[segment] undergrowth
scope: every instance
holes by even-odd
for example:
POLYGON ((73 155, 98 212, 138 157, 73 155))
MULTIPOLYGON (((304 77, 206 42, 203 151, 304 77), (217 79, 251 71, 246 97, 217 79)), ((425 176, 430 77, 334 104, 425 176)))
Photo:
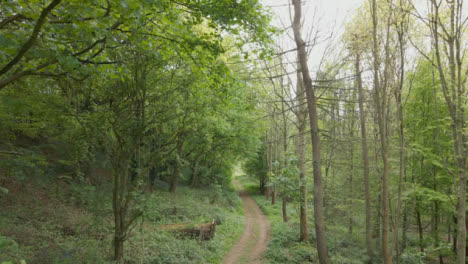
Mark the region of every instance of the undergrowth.
MULTIPOLYGON (((265 255, 266 263, 276 264, 285 263, 318 263, 318 257, 315 242, 315 235, 312 216, 314 211, 310 205, 308 210, 309 214, 309 243, 299 242, 300 233, 299 218, 299 209, 297 204, 288 204, 287 211, 289 220, 287 223, 283 222, 281 200, 279 196, 275 205, 271 204, 271 200, 266 200, 264 196, 260 194, 257 182, 253 181, 251 177, 243 176, 238 178, 242 183, 245 189, 249 191, 254 199, 270 221, 271 227, 271 238, 265 255)), ((366 255, 362 248, 360 242, 354 236, 350 236, 338 226, 328 226, 327 243, 329 251, 330 262, 334 264, 358 264, 366 263, 366 255)))
MULTIPOLYGON (((0 196, 0 263, 58 263, 62 264, 89 263, 111 263, 113 226, 110 186, 69 185, 65 183, 57 188, 46 183, 9 181, 4 181, 1 185, 7 187, 10 193, 0 196)), ((212 188, 200 189, 193 189, 186 187, 179 187, 176 195, 171 195, 162 186, 147 196, 144 204, 145 214, 137 222, 130 237, 125 245, 126 263, 159 263, 163 264, 202 263, 220 263, 227 252, 242 233, 244 222, 240 200, 233 189, 212 188), (176 223, 202 223, 210 221, 215 218, 218 224, 214 239, 200 243, 197 239, 182 238, 172 232, 164 231, 164 225, 176 223)))

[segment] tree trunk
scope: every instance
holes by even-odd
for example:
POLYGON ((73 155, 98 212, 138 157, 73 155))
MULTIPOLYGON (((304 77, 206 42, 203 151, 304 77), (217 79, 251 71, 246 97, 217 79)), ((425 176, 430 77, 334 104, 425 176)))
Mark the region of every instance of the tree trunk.
POLYGON ((355 107, 354 102, 356 99, 356 90, 353 90, 351 96, 349 105, 348 114, 350 120, 349 129, 349 133, 352 140, 348 143, 349 145, 349 157, 350 161, 349 174, 349 186, 350 192, 349 196, 348 223, 348 232, 351 237, 353 230, 353 214, 354 210, 353 206, 354 192, 353 180, 354 172, 354 143, 353 139, 354 139, 355 115, 355 107))
MULTIPOLYGON (((433 213, 434 228, 433 232, 434 236, 434 244, 435 248, 439 248, 440 244, 439 227, 440 222, 439 207, 439 203, 440 202, 436 201, 434 203, 434 215, 433 213)), ((440 252, 440 249, 439 252, 439 263, 442 264, 443 264, 443 257, 440 252)), ((437 190, 437 189, 436 185, 434 189, 437 190)))
POLYGON ((301 18, 302 8, 300 0, 292 0, 294 7, 294 15, 293 28, 301 70, 306 94, 309 116, 313 154, 314 195, 314 210, 315 226, 317 242, 317 250, 320 264, 329 264, 325 230, 325 225, 323 213, 323 190, 321 174, 320 145, 320 138, 318 128, 318 120, 316 100, 308 65, 307 62, 307 53, 305 47, 305 43, 301 35, 301 18))
MULTIPOLYGON (((457 250, 458 246, 457 248, 458 238, 457 240, 458 234, 458 228, 456 228, 454 229, 453 238, 453 249, 452 249, 455 254, 457 253, 457 250)), ((453 216, 452 219, 455 225, 455 227, 459 226, 457 224, 457 217, 455 216, 453 216)))
MULTIPOLYGON (((348 220, 348 232, 351 236, 353 232, 353 201, 354 197, 353 192, 353 175, 354 171, 353 160, 354 153, 352 144, 351 143, 350 162, 350 168, 349 183, 350 195, 349 200, 349 204, 348 215, 349 213, 348 220)), ((353 137, 353 133, 351 131, 351 137, 353 137)))
POLYGON ((116 229, 115 232, 113 243, 114 243, 114 260, 119 264, 123 264, 124 262, 123 256, 124 252, 124 240, 120 239, 118 234, 116 234, 121 232, 122 231, 116 229))
POLYGON ((272 188, 271 203, 272 205, 276 204, 277 193, 276 190, 276 186, 273 186, 272 188))
POLYGON ((385 93, 385 88, 379 82, 379 51, 377 39, 377 5, 376 0, 372 0, 372 7, 371 7, 373 30, 373 45, 374 89, 374 93, 379 131, 379 135, 381 147, 381 154, 383 163, 382 186, 382 204, 383 208, 382 223, 382 243, 383 259, 385 264, 392 264, 392 256, 389 245, 389 205, 388 182, 388 173, 389 169, 388 158, 387 144, 386 113, 385 108, 386 102, 385 93))
POLYGON ((400 58, 400 65, 399 80, 397 89, 395 89, 395 95, 398 119, 399 150, 399 175, 398 188, 397 205, 395 219, 393 227, 393 233, 392 246, 391 253, 396 249, 396 257, 399 261, 400 253, 399 255, 400 250, 398 246, 397 247, 398 241, 400 214, 402 203, 401 199, 403 179, 406 178, 406 162, 404 130, 404 119, 403 115, 402 94, 403 87, 405 74, 405 50, 404 35, 405 33, 402 25, 399 24, 400 27, 397 26, 398 40, 399 44, 400 58))
POLYGON ((128 192, 129 179, 128 178, 128 166, 130 157, 126 155, 120 147, 118 147, 114 156, 114 160, 112 160, 113 170, 113 196, 112 203, 114 219, 114 236, 113 240, 114 254, 113 259, 118 263, 123 263, 123 250, 126 232, 129 226, 125 225, 127 209, 127 202, 130 198, 128 192), (122 150, 122 152, 118 151, 122 150))
POLYGON ((420 251, 423 252, 424 252, 423 237, 423 231, 421 215, 419 206, 419 202, 417 199, 416 204, 416 216, 418 228, 418 234, 420 251))
POLYGON ((371 213, 371 197, 370 193, 369 172, 369 163, 367 142, 366 125, 366 115, 364 105, 364 97, 362 83, 360 61, 360 55, 359 51, 356 51, 355 72, 356 76, 356 80, 358 88, 359 102, 360 123, 361 129, 361 140, 362 152, 363 168, 364 178, 365 200, 366 229, 366 244, 367 254, 371 262, 373 258, 372 238, 371 213))
POLYGON ((306 122, 307 114, 307 110, 305 93, 302 76, 300 70, 300 65, 298 62, 297 81, 297 95, 298 99, 297 122, 298 135, 296 144, 297 144, 296 148, 298 159, 298 167, 300 174, 299 174, 301 185, 300 190, 301 194, 300 201, 300 241, 308 243, 309 241, 308 219, 307 212, 307 191, 306 168, 306 131, 307 127, 306 122))
POLYGON ((171 193, 176 193, 177 187, 179 182, 180 168, 179 161, 180 157, 177 155, 176 159, 177 159, 173 172, 173 173, 170 184, 169 191, 171 193))
MULTIPOLYGON (((288 164, 288 157, 287 153, 288 149, 288 127, 284 100, 281 101, 281 106, 283 122, 283 156, 284 162, 283 160, 283 165, 285 168, 288 164)), ((282 201, 282 212, 283 220, 284 222, 288 222, 287 209, 287 198, 283 196, 282 201)), ((284 93, 283 80, 281 80, 281 98, 284 98, 284 93)), ((281 195, 285 196, 285 193, 281 195)))
POLYGON ((183 144, 184 142, 181 135, 179 135, 177 140, 176 153, 176 162, 173 173, 172 178, 170 183, 169 192, 174 194, 175 192, 176 194, 177 187, 179 182, 180 174, 181 161, 183 152, 183 144))
POLYGON ((197 154, 194 160, 194 164, 193 169, 191 183, 191 187, 194 187, 198 185, 198 180, 200 165, 200 158, 202 157, 203 153, 204 152, 201 152, 197 154))
POLYGON ((265 183, 266 186, 265 191, 265 199, 268 200, 270 199, 271 191, 270 183, 269 178, 272 172, 272 167, 271 169, 272 164, 271 153, 272 143, 267 141, 271 140, 272 139, 268 137, 268 131, 266 137, 267 144, 266 158, 267 166, 267 173, 265 183))
POLYGON ((456 242, 457 264, 464 264, 466 261, 466 182, 466 137, 463 132, 466 128, 465 115, 466 96, 465 85, 463 82, 463 76, 467 73, 462 73, 463 61, 462 55, 464 47, 461 45, 462 41, 463 23, 460 22, 463 10, 462 5, 463 1, 459 0, 447 1, 448 7, 448 13, 443 12, 445 17, 446 13, 450 22, 448 26, 446 25, 441 32, 439 28, 441 21, 439 11, 441 4, 434 0, 431 0, 433 14, 430 14, 430 27, 432 35, 437 66, 439 74, 442 92, 450 113, 454 160, 456 161, 457 169, 456 175, 458 176, 457 203, 457 231, 456 242), (447 61, 441 59, 441 50, 447 54, 447 61), (448 62, 449 77, 447 78, 445 73, 446 63, 448 62), (440 35, 445 44, 441 48, 439 42, 440 35))
POLYGON ((284 198, 282 200, 282 212, 283 222, 288 222, 287 209, 287 200, 288 199, 284 198))
MULTIPOLYGON (((274 155, 274 159, 275 167, 273 168, 275 176, 279 175, 278 174, 279 169, 278 162, 279 158, 278 137, 278 132, 276 127, 275 126, 274 133, 274 146, 273 144, 274 149, 273 151, 274 155)), ((273 184, 272 187, 272 192, 271 203, 272 205, 276 204, 277 192, 276 188, 276 184, 273 184)))

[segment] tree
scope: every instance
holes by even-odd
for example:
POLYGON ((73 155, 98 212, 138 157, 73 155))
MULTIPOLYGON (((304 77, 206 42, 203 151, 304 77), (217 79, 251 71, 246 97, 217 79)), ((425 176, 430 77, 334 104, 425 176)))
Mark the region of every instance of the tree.
POLYGON ((435 56, 435 62, 431 60, 436 66, 438 72, 445 101, 448 107, 452 124, 453 155, 457 166, 457 170, 456 174, 458 178, 457 213, 457 264, 465 263, 466 253, 466 149, 466 134, 463 132, 466 128, 465 116, 466 96, 465 88, 466 74, 463 74, 464 68, 461 43, 463 36, 463 27, 467 21, 463 19, 463 14, 462 1, 447 1, 448 22, 442 18, 440 13, 443 1, 431 0, 432 13, 431 13, 428 25, 431 31, 431 36, 433 41, 435 56), (446 64, 443 60, 441 53, 441 49, 447 49, 448 77, 447 76, 446 64))
POLYGON ((376 110, 380 143, 380 150, 383 163, 382 182, 382 201, 383 207, 382 224, 383 228, 382 237, 382 247, 384 262, 386 264, 392 263, 392 254, 390 250, 389 241, 389 198, 388 175, 389 171, 388 156, 388 140, 389 136, 388 129, 388 119, 386 110, 388 106, 387 101, 387 80, 388 76, 387 67, 389 63, 388 58, 389 49, 388 45, 389 41, 389 26, 387 26, 387 31, 385 47, 385 59, 384 63, 385 67, 383 75, 384 80, 381 83, 379 79, 380 70, 379 43, 377 37, 378 22, 377 15, 377 4, 376 0, 372 0, 371 5, 371 10, 373 30, 373 47, 372 51, 373 59, 373 68, 374 74, 373 78, 374 82, 374 97, 376 110))
POLYGON ((323 191, 321 173, 320 148, 320 138, 318 128, 317 105, 311 78, 307 61, 307 54, 305 48, 305 43, 301 35, 301 23, 302 5, 300 0, 293 0, 294 12, 293 30, 297 48, 298 58, 300 63, 304 86, 306 94, 311 132, 313 159, 314 189, 314 210, 315 228, 317 240, 317 249, 320 263, 325 264, 329 263, 328 258, 328 252, 325 233, 325 227, 323 211, 323 191))
POLYGON ((348 29, 351 35, 347 40, 350 42, 349 46, 350 52, 354 58, 354 64, 355 84, 358 94, 358 102, 361 138, 361 147, 364 183, 365 201, 365 212, 366 222, 365 226, 366 232, 365 236, 367 253, 370 263, 374 257, 373 255, 372 234, 372 226, 371 203, 371 195, 369 175, 369 165, 368 142, 367 137, 366 114, 364 103, 366 99, 362 81, 362 67, 361 56, 365 49, 365 42, 368 37, 362 28, 358 27, 356 22, 356 27, 348 29))
POLYGON ((307 210, 307 186, 306 175, 307 171, 306 166, 306 143, 307 121, 306 123, 307 115, 307 111, 305 91, 302 76, 300 69, 300 64, 298 64, 297 75, 297 101, 298 109, 296 110, 297 122, 297 128, 298 134, 296 144, 296 150, 298 158, 297 165, 300 172, 299 176, 301 183, 300 210, 300 240, 304 242, 308 243, 309 239, 308 221, 307 210))

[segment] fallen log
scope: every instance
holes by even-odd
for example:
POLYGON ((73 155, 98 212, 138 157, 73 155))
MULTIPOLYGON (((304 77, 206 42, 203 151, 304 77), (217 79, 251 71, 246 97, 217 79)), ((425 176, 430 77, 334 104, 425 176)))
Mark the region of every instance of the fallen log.
POLYGON ((216 221, 214 218, 210 223, 194 224, 188 224, 184 223, 160 226, 160 228, 166 230, 178 233, 179 237, 183 237, 198 238, 199 241, 211 240, 214 236, 216 228, 216 221))

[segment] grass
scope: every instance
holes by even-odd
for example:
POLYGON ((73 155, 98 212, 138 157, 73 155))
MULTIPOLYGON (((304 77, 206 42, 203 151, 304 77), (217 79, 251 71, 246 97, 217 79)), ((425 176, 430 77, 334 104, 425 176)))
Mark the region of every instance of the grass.
MULTIPOLYGON (((73 184, 63 184, 57 188, 49 188, 50 184, 34 182, 5 181, 1 182, 10 192, 0 197, 0 263, 19 263, 23 260, 27 263, 111 263, 113 224, 110 186, 97 187, 73 184)), ((175 195, 170 195, 162 185, 140 202, 144 208, 145 214, 137 223, 125 246, 126 263, 221 263, 224 256, 242 233, 244 225, 243 211, 238 197, 232 189, 193 189, 186 187, 180 187, 175 195), (177 223, 202 223, 209 222, 214 218, 218 223, 214 239, 200 243, 197 239, 182 238, 170 231, 165 230, 160 226, 177 223)))
MULTIPOLYGON (((271 225, 271 238, 265 255, 266 263, 276 264, 285 263, 318 263, 318 259, 315 242, 315 235, 312 214, 313 210, 309 207, 309 228, 310 240, 308 244, 299 241, 300 234, 299 217, 299 208, 297 203, 292 203, 288 204, 287 211, 289 219, 287 223, 283 222, 281 199, 278 197, 276 204, 272 205, 270 200, 266 200, 260 193, 256 180, 245 175, 241 175, 237 179, 250 193, 269 220, 271 225)), ((330 262, 336 264, 360 264, 365 263, 365 253, 357 237, 347 235, 346 228, 339 226, 328 226, 327 243, 329 248, 330 262)))
MULTIPOLYGON (((268 218, 271 224, 271 239, 267 251, 265 255, 266 263, 276 264, 283 263, 318 263, 313 222, 313 207, 311 202, 309 202, 308 214, 309 214, 309 229, 310 239, 309 244, 298 242, 299 238, 299 211, 298 204, 288 204, 288 209, 289 223, 284 223, 282 217, 281 199, 277 199, 277 203, 273 205, 260 194, 257 181, 254 179, 245 175, 237 176, 237 179, 251 194, 259 206, 268 218)), ((361 264, 367 262, 364 240, 363 220, 363 216, 358 216, 357 211, 354 221, 355 225, 353 233, 349 234, 347 226, 343 224, 346 220, 343 213, 338 211, 331 211, 331 214, 335 217, 326 219, 327 231, 327 243, 330 263, 337 264, 361 264)), ((431 236, 425 236, 427 246, 425 253, 420 253, 418 247, 418 242, 417 233, 412 232, 408 232, 408 247, 404 254, 400 257, 400 263, 407 264, 438 263, 438 255, 440 251, 444 257, 445 263, 454 263, 453 256, 449 244, 443 243, 438 249, 431 249, 430 245, 433 244, 431 236)), ((374 263, 378 264, 383 263, 378 254, 374 263)), ((373 241, 376 246, 378 241, 373 241)))

